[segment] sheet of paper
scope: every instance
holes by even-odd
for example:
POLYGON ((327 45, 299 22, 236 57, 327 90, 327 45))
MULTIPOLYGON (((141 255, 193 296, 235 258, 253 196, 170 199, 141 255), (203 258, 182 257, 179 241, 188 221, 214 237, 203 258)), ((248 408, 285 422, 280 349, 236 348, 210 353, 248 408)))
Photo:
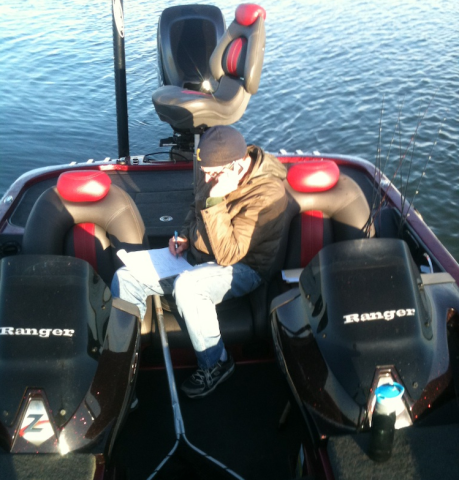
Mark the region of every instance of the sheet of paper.
POLYGON ((169 252, 169 247, 160 249, 145 250, 127 253, 124 249, 117 252, 119 257, 136 278, 145 282, 153 280, 158 280, 180 274, 184 271, 194 269, 182 256, 177 258, 169 252))
POLYGON ((282 270, 282 279, 287 283, 298 283, 300 275, 303 270, 302 268, 297 268, 299 269, 292 269, 282 270))

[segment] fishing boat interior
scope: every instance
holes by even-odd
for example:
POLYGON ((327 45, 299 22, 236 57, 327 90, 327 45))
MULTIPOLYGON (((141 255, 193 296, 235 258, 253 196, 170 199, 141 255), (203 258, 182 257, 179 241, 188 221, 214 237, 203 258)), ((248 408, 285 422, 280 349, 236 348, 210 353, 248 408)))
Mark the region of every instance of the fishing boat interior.
MULTIPOLYGON (((200 172, 195 153, 201 134, 211 126, 236 124, 256 97, 263 68, 266 11, 256 4, 241 4, 227 28, 220 8, 206 4, 168 7, 159 17, 157 31, 158 88, 151 95, 158 118, 171 126, 171 137, 157 140, 167 155, 131 155, 125 150, 118 158, 37 169, 23 175, 8 189, 0 204, 0 468, 2 479, 26 478, 111 480, 204 478, 283 479, 456 478, 459 464, 459 265, 378 165, 356 157, 281 151, 275 154, 289 171, 284 182, 288 198, 282 238, 269 279, 248 295, 216 305, 223 340, 236 361, 236 372, 208 397, 193 401, 178 393, 177 386, 197 367, 187 330, 171 296, 148 298, 147 314, 141 322, 136 306, 112 296, 109 288, 114 272, 123 265, 116 252, 163 248, 185 220, 200 172)), ((119 146, 128 143, 123 138, 123 73, 124 38, 120 2, 114 1, 114 37, 119 146)))

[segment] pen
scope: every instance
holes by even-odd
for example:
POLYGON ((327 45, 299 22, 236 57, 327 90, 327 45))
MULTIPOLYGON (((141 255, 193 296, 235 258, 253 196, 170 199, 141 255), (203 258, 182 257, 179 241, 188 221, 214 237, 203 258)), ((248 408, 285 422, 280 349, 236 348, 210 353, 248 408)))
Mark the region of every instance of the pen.
MULTIPOLYGON (((175 248, 177 252, 178 247, 179 249, 178 242, 178 234, 176 230, 174 233, 175 244, 175 248)), ((178 254, 176 252, 176 258, 178 258, 178 254)))

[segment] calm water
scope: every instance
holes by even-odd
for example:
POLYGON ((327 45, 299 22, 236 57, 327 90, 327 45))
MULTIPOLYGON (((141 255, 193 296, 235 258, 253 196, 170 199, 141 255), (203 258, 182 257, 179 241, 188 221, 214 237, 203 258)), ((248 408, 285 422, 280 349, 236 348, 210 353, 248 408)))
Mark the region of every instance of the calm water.
MULTIPOLYGON (((380 122, 382 126, 381 153, 386 174, 393 175, 402 153, 410 146, 402 172, 402 180, 407 179, 409 158, 413 163, 408 190, 409 199, 419 190, 414 203, 433 230, 455 257, 459 259, 459 1, 403 1, 262 0, 261 4, 267 9, 267 45, 263 75, 259 92, 251 101, 245 115, 236 125, 250 140, 275 153, 280 149, 355 155, 374 161, 377 154, 380 122), (426 164, 427 168, 418 189, 418 183, 426 164), (411 139, 420 122, 415 142, 411 139)), ((20 174, 34 167, 118 156, 116 130, 111 19, 111 0, 61 0, 57 3, 44 0, 0 0, 1 27, 0 36, 1 75, 0 80, 0 194, 20 174)), ((156 86, 156 28, 158 15, 166 7, 180 2, 160 0, 125 0, 125 16, 130 138, 131 154, 142 154, 157 150, 158 139, 170 135, 170 128, 158 120, 151 104, 151 95, 156 86)), ((216 0, 229 25, 239 0, 216 0)), ((403 183, 398 174, 395 184, 402 189, 403 183)))

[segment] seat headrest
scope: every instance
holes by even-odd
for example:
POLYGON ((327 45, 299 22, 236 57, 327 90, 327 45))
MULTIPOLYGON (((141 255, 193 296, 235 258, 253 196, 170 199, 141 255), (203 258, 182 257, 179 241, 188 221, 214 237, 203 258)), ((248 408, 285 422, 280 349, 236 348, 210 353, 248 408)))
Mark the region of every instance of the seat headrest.
POLYGON ((62 173, 58 178, 57 189, 60 195, 66 200, 72 202, 95 202, 104 198, 107 194, 109 190, 111 182, 110 178, 105 172, 90 170, 81 170, 77 171, 70 171, 62 173))
POLYGON ((266 17, 266 11, 261 6, 254 4, 246 3, 248 4, 242 4, 237 7, 235 15, 236 20, 240 25, 245 26, 249 26, 253 24, 257 19, 260 15, 265 21, 266 17))
POLYGON ((322 160, 318 161, 314 160, 296 164, 289 169, 287 176, 287 181, 294 190, 303 193, 311 193, 327 191, 334 187, 338 181, 339 177, 339 169, 335 162, 328 160, 322 160))

